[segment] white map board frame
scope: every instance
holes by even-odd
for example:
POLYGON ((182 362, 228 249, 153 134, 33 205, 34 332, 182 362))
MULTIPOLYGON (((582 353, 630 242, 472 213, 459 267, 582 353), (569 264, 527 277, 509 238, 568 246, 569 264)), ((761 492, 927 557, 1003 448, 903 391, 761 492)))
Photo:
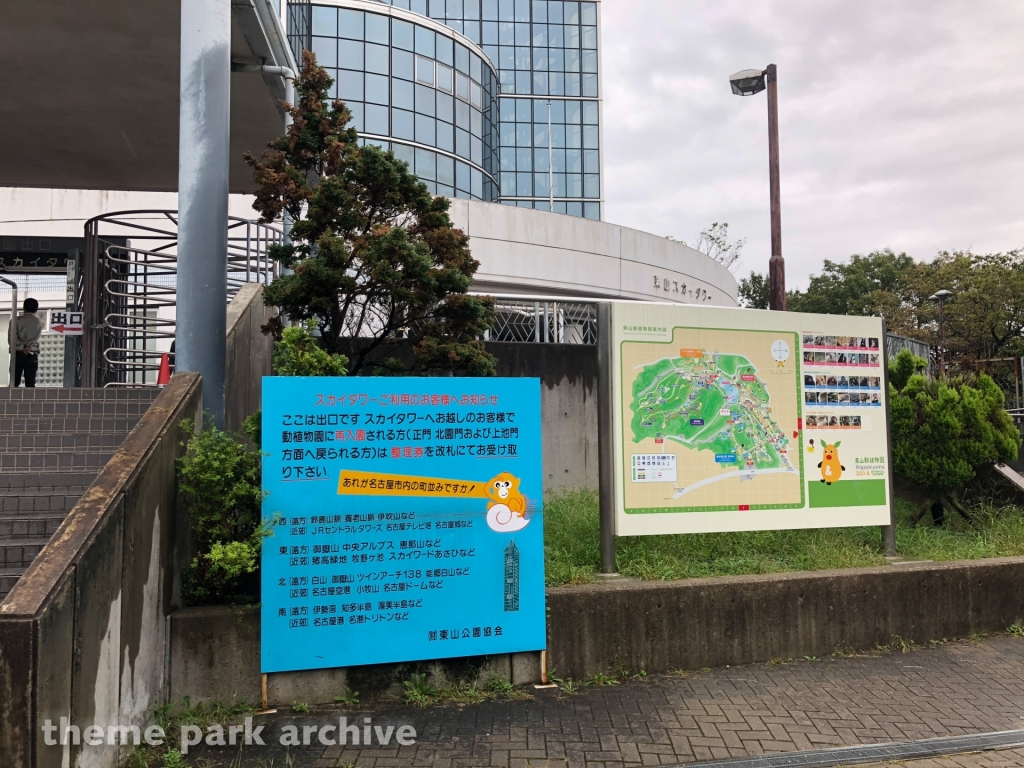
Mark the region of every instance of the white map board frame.
POLYGON ((614 301, 611 310, 611 360, 616 536, 885 525, 891 523, 891 462, 888 433, 883 319, 614 301))

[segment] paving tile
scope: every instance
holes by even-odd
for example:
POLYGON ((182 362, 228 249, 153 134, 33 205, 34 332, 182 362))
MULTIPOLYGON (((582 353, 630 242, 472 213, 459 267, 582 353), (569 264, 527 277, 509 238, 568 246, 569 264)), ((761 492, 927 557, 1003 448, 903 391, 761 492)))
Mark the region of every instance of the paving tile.
MULTIPOLYGON (((977 643, 961 642, 907 653, 725 669, 683 677, 652 675, 611 688, 586 688, 571 697, 552 691, 531 691, 534 700, 414 709, 390 702, 349 717, 387 717, 387 722, 412 724, 421 736, 417 744, 389 757, 375 747, 341 753, 337 748, 310 747, 291 751, 295 768, 309 768, 325 758, 362 767, 409 765, 421 768, 536 768, 553 765, 581 768, 676 765, 705 760, 1024 728, 1024 639, 1000 637, 977 643)), ((1024 749, 895 764, 913 768, 990 768, 1024 764, 1024 749)), ((230 756, 210 755, 211 767, 227 768, 230 756)), ((337 719, 334 713, 304 717, 306 724, 337 719)))

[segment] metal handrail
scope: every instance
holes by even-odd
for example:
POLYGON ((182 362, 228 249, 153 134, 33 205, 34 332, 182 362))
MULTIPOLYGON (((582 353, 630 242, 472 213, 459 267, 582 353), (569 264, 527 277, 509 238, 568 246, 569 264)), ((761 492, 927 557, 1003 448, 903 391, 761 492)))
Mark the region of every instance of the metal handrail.
MULTIPOLYGON (((177 282, 177 211, 154 209, 141 209, 108 214, 93 218, 86 225, 87 250, 78 295, 87 320, 78 379, 84 386, 154 386, 163 353, 170 353, 176 330, 177 282)), ((227 301, 231 300, 241 287, 248 282, 268 284, 278 275, 278 265, 269 256, 269 247, 284 240, 280 228, 233 216, 229 218, 226 263, 227 301)))

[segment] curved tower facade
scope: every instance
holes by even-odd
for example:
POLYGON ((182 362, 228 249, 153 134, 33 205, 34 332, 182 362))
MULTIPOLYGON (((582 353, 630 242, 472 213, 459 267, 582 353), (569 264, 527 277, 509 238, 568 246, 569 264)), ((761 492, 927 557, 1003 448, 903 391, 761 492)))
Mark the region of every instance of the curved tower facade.
POLYGON ((404 160, 435 195, 495 202, 498 196, 497 72, 482 49, 454 30, 424 16, 378 3, 355 0, 325 0, 310 7, 310 48, 336 81, 331 95, 344 101, 352 113, 354 126, 364 140, 393 150, 396 156, 404 160))
POLYGON ((336 79, 336 93, 352 110, 355 126, 365 140, 392 148, 435 193, 598 219, 602 216, 601 102, 599 68, 599 2, 571 0, 316 0, 311 4, 290 4, 287 16, 293 47, 309 47, 336 79))

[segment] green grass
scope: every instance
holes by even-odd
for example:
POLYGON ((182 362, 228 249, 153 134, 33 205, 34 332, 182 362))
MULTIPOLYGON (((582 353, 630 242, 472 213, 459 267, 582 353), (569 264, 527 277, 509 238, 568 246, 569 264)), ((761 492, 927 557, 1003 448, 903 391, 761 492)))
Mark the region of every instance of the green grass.
POLYGON ((454 683, 443 679, 431 681, 426 674, 413 674, 410 679, 404 682, 403 697, 406 703, 422 707, 442 703, 465 704, 478 703, 489 700, 519 700, 532 699, 531 695, 524 689, 514 687, 508 679, 499 675, 492 676, 481 685, 475 683, 454 683))
MULTIPOLYGON (((885 563, 879 527, 863 527, 738 533, 669 535, 619 538, 617 546, 617 565, 622 574, 652 580, 661 580, 708 576, 768 573, 881 565, 885 563)), ((977 522, 973 526, 958 515, 947 515, 945 527, 934 527, 928 514, 919 526, 909 525, 910 507, 897 503, 897 545, 900 556, 941 561, 1024 555, 1024 508, 981 506, 972 510, 977 522)), ((546 574, 548 586, 589 583, 600 562, 597 492, 585 489, 554 493, 545 504, 546 574)))
POLYGON ((226 729, 231 725, 243 722, 244 718, 255 713, 255 708, 244 701, 239 701, 232 705, 224 705, 218 702, 194 704, 186 696, 181 705, 167 704, 154 708, 150 714, 149 723, 162 726, 165 736, 165 743, 161 746, 141 745, 132 750, 123 764, 128 768, 185 768, 192 763, 186 761, 177 748, 180 743, 180 730, 185 725, 197 725, 206 734, 206 729, 212 725, 220 725, 226 729))

